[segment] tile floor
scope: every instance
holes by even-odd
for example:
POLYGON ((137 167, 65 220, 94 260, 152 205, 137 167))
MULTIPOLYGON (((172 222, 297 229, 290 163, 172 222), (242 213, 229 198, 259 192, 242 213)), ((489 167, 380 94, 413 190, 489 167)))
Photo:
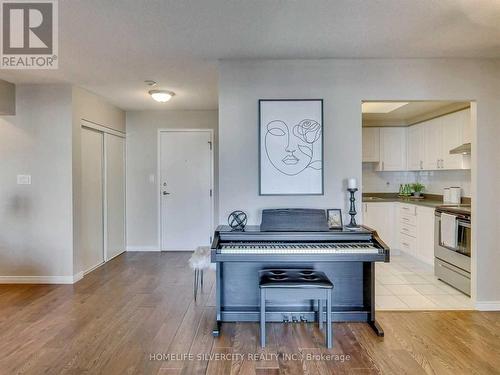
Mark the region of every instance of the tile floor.
POLYGON ((401 255, 391 255, 391 263, 376 263, 376 306, 377 310, 471 310, 473 307, 471 300, 468 296, 440 281, 434 276, 433 267, 422 262, 406 254, 402 253, 401 255))

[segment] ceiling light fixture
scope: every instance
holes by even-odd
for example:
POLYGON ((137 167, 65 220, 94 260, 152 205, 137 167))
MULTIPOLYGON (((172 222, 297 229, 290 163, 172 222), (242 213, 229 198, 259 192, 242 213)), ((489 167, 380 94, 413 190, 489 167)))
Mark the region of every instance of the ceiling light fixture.
POLYGON ((363 102, 362 105, 362 113, 389 113, 408 104, 408 102, 363 102))
POLYGON ((149 93, 151 96, 155 101, 163 103, 169 101, 175 94, 174 92, 165 90, 150 90, 149 93))

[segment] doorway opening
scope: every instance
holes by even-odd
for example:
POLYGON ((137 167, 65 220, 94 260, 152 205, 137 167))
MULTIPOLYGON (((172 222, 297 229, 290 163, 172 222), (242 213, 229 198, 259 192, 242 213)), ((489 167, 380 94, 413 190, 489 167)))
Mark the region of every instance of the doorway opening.
POLYGON ((391 249, 391 262, 376 265, 376 308, 382 310, 457 310, 472 309, 473 278, 471 242, 471 205, 472 201, 471 180, 471 154, 472 134, 475 127, 475 104, 467 101, 422 101, 393 100, 389 101, 362 101, 362 108, 362 201, 363 224, 375 230, 391 249))

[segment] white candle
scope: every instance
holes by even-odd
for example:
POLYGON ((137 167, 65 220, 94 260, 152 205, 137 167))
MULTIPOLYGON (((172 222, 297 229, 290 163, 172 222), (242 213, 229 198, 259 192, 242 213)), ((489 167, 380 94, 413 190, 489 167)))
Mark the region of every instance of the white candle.
POLYGON ((351 189, 356 189, 357 187, 357 182, 355 178, 349 178, 348 181, 348 188, 351 189))

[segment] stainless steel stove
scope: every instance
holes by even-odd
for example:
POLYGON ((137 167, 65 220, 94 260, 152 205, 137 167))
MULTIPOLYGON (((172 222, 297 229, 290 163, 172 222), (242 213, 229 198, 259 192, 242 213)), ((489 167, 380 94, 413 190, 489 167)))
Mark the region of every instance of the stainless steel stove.
POLYGON ((471 205, 443 205, 436 208, 435 213, 435 245, 434 249, 435 255, 435 275, 441 280, 470 296, 471 262, 471 205), (441 236, 441 214, 444 213, 456 216, 456 246, 450 246, 443 243, 441 236))

